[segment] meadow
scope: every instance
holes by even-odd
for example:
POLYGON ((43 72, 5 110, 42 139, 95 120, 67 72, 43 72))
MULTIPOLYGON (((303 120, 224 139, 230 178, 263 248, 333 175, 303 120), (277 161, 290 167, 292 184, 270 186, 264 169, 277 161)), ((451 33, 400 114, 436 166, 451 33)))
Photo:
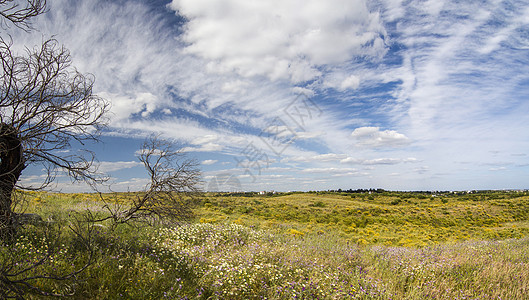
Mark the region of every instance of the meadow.
MULTIPOLYGON (((149 226, 139 223, 114 227, 107 222, 91 227, 81 221, 89 209, 92 215, 105 215, 99 197, 93 194, 26 193, 25 212, 37 213, 50 223, 26 225, 21 229, 16 243, 2 246, 1 262, 17 261, 19 271, 46 256, 51 257, 36 268, 20 275, 28 277, 40 274, 64 274, 88 266, 76 276, 59 280, 36 278, 30 282, 42 289, 55 293, 74 293, 74 299, 529 299, 529 194, 525 192, 494 191, 475 193, 411 193, 374 191, 370 193, 324 192, 270 194, 260 195, 255 193, 233 194, 205 193, 198 198, 194 207, 195 219, 180 226, 149 226), (90 240, 84 240, 74 232, 90 232, 90 240)), ((126 203, 134 193, 104 194, 107 201, 126 203)), ((43 297, 24 295, 30 299, 43 297)))

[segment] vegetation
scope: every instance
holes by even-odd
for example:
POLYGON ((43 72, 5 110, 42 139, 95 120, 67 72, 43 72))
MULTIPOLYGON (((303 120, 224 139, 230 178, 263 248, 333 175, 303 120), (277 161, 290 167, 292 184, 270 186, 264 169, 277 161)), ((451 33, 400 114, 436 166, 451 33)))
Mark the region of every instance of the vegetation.
MULTIPOLYGON (((112 228, 110 220, 100 226, 84 226, 81 217, 88 208, 98 217, 109 213, 101 209, 101 198, 94 194, 49 194, 42 192, 24 192, 28 201, 27 212, 37 213, 50 222, 38 225, 26 225, 19 233, 16 245, 2 248, 1 254, 5 262, 14 255, 22 255, 28 261, 36 261, 50 248, 59 249, 34 272, 51 275, 82 269, 90 259, 94 262, 73 278, 59 281, 35 279, 31 281, 38 288, 64 294, 75 293, 76 298, 85 299, 332 299, 523 299, 529 287, 529 241, 527 237, 529 194, 514 192, 491 192, 479 194, 451 194, 423 197, 418 194, 398 193, 372 194, 373 200, 368 199, 369 194, 350 195, 335 192, 237 196, 206 194, 194 209, 196 221, 176 227, 164 226, 147 227, 137 222, 112 228), (92 230, 91 239, 83 241, 84 232, 92 230), (72 222, 72 216, 81 222, 72 222), (69 226, 75 230, 62 230, 69 226), (53 243, 62 245, 54 248, 53 243)), ((134 193, 103 194, 106 203, 126 203, 138 195, 134 193)))
POLYGON ((367 193, 320 192, 308 193, 289 193, 249 197, 209 194, 202 199, 202 206, 196 211, 203 222, 213 223, 231 221, 262 228, 286 231, 292 228, 304 234, 329 233, 336 235, 349 242, 363 244, 378 244, 396 246, 430 246, 443 242, 454 242, 462 240, 470 240, 518 238, 529 236, 529 196, 528 192, 510 192, 490 191, 478 193, 399 193, 395 192, 367 193))

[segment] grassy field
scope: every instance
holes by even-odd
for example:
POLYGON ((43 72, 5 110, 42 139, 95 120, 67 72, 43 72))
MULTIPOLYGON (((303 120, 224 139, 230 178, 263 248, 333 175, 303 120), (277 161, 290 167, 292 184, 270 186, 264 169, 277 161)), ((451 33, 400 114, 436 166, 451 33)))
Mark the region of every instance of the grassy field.
MULTIPOLYGON (((34 284, 44 289, 58 293, 75 292, 75 299, 529 299, 529 194, 513 192, 493 192, 469 194, 439 193, 435 194, 382 192, 370 194, 320 192, 259 195, 251 194, 203 194, 194 209, 197 219, 180 227, 119 226, 113 229, 107 224, 83 229, 83 222, 71 222, 82 218, 88 208, 95 214, 105 215, 97 196, 88 194, 63 194, 27 193, 26 212, 33 212, 53 221, 49 226, 26 225, 15 244, 3 246, 0 259, 3 263, 16 260, 20 270, 51 252, 51 258, 34 270, 33 274, 59 274, 81 268, 91 257, 87 246, 71 230, 92 232, 90 241, 93 263, 76 277, 63 280, 33 279, 34 284)), ((104 195, 113 202, 125 202, 134 194, 104 195)))
POLYGON ((434 196, 417 193, 399 193, 383 192, 370 194, 324 193, 296 193, 284 195, 254 196, 249 197, 208 194, 197 211, 201 222, 215 223, 230 222, 274 230, 279 232, 292 233, 297 235, 330 233, 340 236, 346 241, 361 244, 379 244, 391 246, 429 246, 447 242, 455 242, 463 240, 483 240, 529 237, 529 196, 524 193, 511 193, 493 192, 478 194, 442 194, 434 196))

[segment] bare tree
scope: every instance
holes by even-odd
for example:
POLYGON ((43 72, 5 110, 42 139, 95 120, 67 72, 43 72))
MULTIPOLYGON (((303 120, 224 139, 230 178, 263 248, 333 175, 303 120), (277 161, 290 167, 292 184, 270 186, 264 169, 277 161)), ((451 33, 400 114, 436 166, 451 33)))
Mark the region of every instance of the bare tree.
POLYGON ((177 222, 189 219, 192 215, 191 206, 196 194, 200 192, 201 174, 197 160, 187 158, 183 150, 175 148, 175 143, 155 137, 151 137, 145 141, 138 155, 138 159, 144 164, 149 176, 150 182, 142 192, 137 193, 128 207, 105 205, 111 215, 100 220, 112 219, 117 223, 127 223, 131 220, 141 220, 151 222, 177 222))
MULTIPOLYGON (((28 49, 21 56, 13 51, 11 42, 0 38, 0 218, 0 234, 12 233, 12 195, 23 170, 30 164, 41 164, 48 170, 47 175, 41 186, 27 188, 41 188, 52 182, 57 171, 64 171, 75 180, 83 180, 93 183, 103 179, 93 169, 94 155, 88 151, 79 151, 66 156, 63 150, 69 149, 73 140, 82 145, 89 140, 97 140, 101 127, 106 124, 105 114, 108 110, 110 103, 92 93, 94 81, 93 76, 81 74, 71 66, 70 52, 53 39, 44 41, 40 47, 28 49)), ((29 28, 28 19, 44 10, 44 1, 27 0, 27 6, 19 7, 19 1, 0 1, 0 10, 4 22, 11 22, 20 28, 29 28)))
POLYGON ((23 1, 17 0, 0 0, 0 25, 3 27, 14 25, 19 28, 26 30, 31 29, 31 18, 39 15, 45 12, 46 6, 46 0, 27 0, 23 1))
MULTIPOLYGON (((107 122, 105 115, 109 108, 109 103, 92 93, 94 76, 81 74, 71 66, 70 52, 53 39, 43 41, 41 46, 31 49, 27 48, 20 54, 15 51, 10 36, 3 34, 0 38, 0 241, 0 298, 22 299, 29 293, 42 296, 63 296, 72 294, 78 275, 93 263, 93 251, 92 242, 93 218, 89 211, 86 215, 86 220, 76 220, 70 228, 78 242, 84 246, 89 256, 82 266, 77 269, 61 273, 52 271, 53 259, 60 248, 60 228, 51 235, 46 231, 47 250, 34 261, 21 259, 17 244, 12 241, 16 238, 15 225, 13 221, 13 201, 16 197, 15 189, 20 188, 19 179, 23 170, 29 165, 35 164, 44 166, 47 171, 44 181, 39 185, 25 188, 39 189, 44 187, 53 181, 57 172, 64 171, 75 180, 83 180, 92 184, 105 179, 98 175, 93 167, 94 157, 92 153, 87 151, 67 155, 64 150, 68 150, 73 142, 83 145, 88 140, 98 140, 99 131, 107 122), (53 290, 40 287, 39 282, 46 281, 64 282, 65 293, 58 293, 53 290)), ((12 26, 29 32, 32 28, 30 20, 46 11, 46 0, 0 0, 0 31, 12 26)), ((51 229, 52 225, 38 227, 46 230, 51 229)))
MULTIPOLYGON (((88 141, 97 141, 101 130, 107 122, 106 113, 110 107, 108 102, 93 94, 94 76, 82 74, 72 67, 70 53, 54 39, 44 41, 40 47, 28 48, 20 54, 15 51, 10 37, 0 36, 0 247, 4 253, 13 253, 10 257, 2 256, 0 262, 0 298, 14 298, 21 299, 28 293, 45 296, 63 296, 70 293, 57 294, 39 287, 36 282, 46 280, 67 282, 67 286, 76 281, 77 276, 93 263, 91 242, 93 225, 97 221, 88 211, 86 220, 82 220, 70 229, 86 248, 90 255, 87 262, 81 267, 66 274, 51 274, 46 272, 45 266, 53 263, 53 255, 60 245, 49 243, 47 252, 37 262, 25 263, 17 256, 15 243, 9 243, 11 237, 16 237, 13 219, 13 201, 16 188, 41 189, 53 181, 57 172, 66 172, 72 179, 94 184, 104 180, 94 167, 95 156, 89 151, 66 153, 75 143, 81 145, 88 141), (28 187, 20 185, 19 179, 24 169, 30 165, 41 165, 48 171, 41 185, 28 187)), ((146 142, 139 156, 150 176, 150 183, 143 192, 137 194, 129 206, 120 210, 107 207, 111 213, 106 219, 113 219, 116 224, 128 222, 135 219, 150 220, 182 220, 191 216, 190 202, 200 183, 200 174, 197 161, 184 158, 184 153, 173 148, 173 144, 153 137, 146 142)), ((30 19, 46 11, 46 0, 0 0, 0 30, 12 26, 28 31, 32 29, 30 19)))

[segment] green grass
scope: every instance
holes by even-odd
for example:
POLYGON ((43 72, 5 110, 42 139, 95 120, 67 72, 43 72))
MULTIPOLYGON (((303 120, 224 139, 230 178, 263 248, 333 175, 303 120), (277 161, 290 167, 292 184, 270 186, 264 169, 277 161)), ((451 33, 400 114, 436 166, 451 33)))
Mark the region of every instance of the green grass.
MULTIPOLYGON (((338 193, 300 193, 268 196, 236 196, 205 194, 195 209, 197 217, 195 221, 179 227, 120 226, 112 230, 106 225, 93 228, 94 263, 75 279, 62 281, 38 280, 32 283, 53 292, 76 291, 75 299, 371 299, 526 299, 529 289, 529 246, 527 213, 529 208, 529 196, 509 193, 491 193, 479 195, 447 195, 434 198, 420 194, 386 193, 367 196, 338 193)), ((2 262, 17 259, 29 262, 38 260, 48 248, 59 249, 35 272, 59 274, 81 268, 89 258, 85 245, 67 227, 77 224, 71 221, 73 216, 80 216, 87 208, 105 213, 94 195, 30 193, 26 212, 37 212, 47 219, 54 220, 50 228, 28 225, 22 230, 16 246, 5 246, 0 250, 2 262)), ((104 195, 118 202, 124 202, 132 194, 104 195)))

